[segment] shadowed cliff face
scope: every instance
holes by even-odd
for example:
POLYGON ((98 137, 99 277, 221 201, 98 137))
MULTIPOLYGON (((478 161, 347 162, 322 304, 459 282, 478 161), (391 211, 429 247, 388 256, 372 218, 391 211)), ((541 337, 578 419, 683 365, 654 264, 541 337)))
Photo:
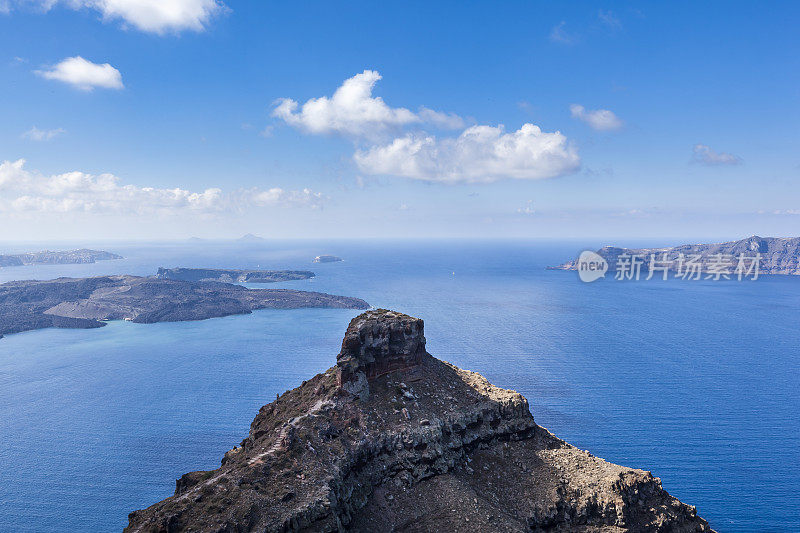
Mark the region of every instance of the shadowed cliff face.
POLYGON ((379 310, 364 313, 350 323, 335 366, 261 408, 243 442, 225 454, 220 469, 187 473, 177 481, 175 495, 144 510, 131 513, 127 531, 165 532, 184 531, 492 531, 701 532, 712 531, 693 509, 669 495, 651 473, 610 464, 563 442, 535 424, 526 399, 517 392, 495 387, 479 374, 463 370, 426 354, 422 320, 391 311, 379 310))

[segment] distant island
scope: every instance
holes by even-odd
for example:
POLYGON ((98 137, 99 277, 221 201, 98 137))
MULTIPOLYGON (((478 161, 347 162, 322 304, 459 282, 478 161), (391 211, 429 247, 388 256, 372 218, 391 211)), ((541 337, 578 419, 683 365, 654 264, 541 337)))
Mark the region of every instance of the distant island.
POLYGON ((266 242, 265 238, 249 233, 237 239, 237 242, 248 243, 255 243, 266 242))
MULTIPOLYGON (((651 254, 655 254, 655 260, 660 261, 666 253, 667 260, 675 260, 682 254, 686 258, 690 256, 698 256, 697 261, 701 266, 702 272, 707 272, 709 265, 717 254, 734 257, 734 262, 743 254, 747 257, 754 257, 760 253, 759 274, 775 274, 800 275, 800 237, 790 238, 781 238, 752 236, 737 241, 709 244, 687 244, 673 247, 655 248, 627 248, 606 246, 596 251, 607 261, 610 272, 616 270, 618 259, 623 254, 640 256, 645 259, 641 266, 642 270, 649 270, 648 262, 651 254)), ((576 259, 548 269, 561 270, 577 270, 577 259, 576 259)), ((678 264, 676 260, 670 267, 674 271, 678 264)))
POLYGON ((245 270, 223 269, 181 268, 162 268, 158 269, 156 278, 189 281, 213 281, 231 283, 251 282, 256 283, 268 283, 309 279, 315 276, 314 272, 308 271, 276 270, 245 270))
POLYGON ((379 308, 351 320, 334 366, 260 408, 245 439, 225 453, 217 469, 186 473, 177 480, 174 495, 143 510, 131 512, 125 533, 254 531, 267 532, 429 532, 637 532, 714 533, 697 511, 665 491, 660 480, 647 471, 615 465, 560 440, 535 422, 526 399, 519 393, 492 385, 484 377, 433 357, 427 352, 422 319, 379 308))
POLYGON ((315 263, 326 263, 343 261, 343 259, 339 257, 332 255, 320 255, 315 257, 313 261, 315 263))
POLYGON ((77 249, 68 251, 45 251, 8 255, 0 255, 0 267, 42 264, 83 264, 94 263, 97 261, 122 259, 122 256, 110 252, 87 249, 77 249))
POLYGON ((228 283, 187 281, 125 275, 82 278, 62 278, 46 281, 16 281, 0 284, 0 335, 51 327, 74 328, 94 328, 103 326, 106 320, 128 320, 140 323, 198 320, 237 314, 247 314, 257 309, 337 308, 350 309, 368 309, 370 304, 361 299, 315 292, 284 289, 252 289, 228 283))

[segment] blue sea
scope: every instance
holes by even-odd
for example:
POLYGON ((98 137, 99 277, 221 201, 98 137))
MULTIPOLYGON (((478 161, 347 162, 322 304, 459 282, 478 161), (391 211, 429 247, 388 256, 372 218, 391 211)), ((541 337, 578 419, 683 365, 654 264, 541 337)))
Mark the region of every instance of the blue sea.
MULTIPOLYGON (((671 494, 692 505, 720 532, 800 531, 800 277, 769 276, 753 281, 657 281, 580 283, 576 273, 544 269, 606 242, 339 242, 286 241, 249 244, 216 243, 96 245, 126 256, 123 260, 84 265, 0 268, 0 281, 118 273, 153 274, 158 266, 312 269, 315 279, 271 285, 361 297, 374 306, 396 309, 425 319, 429 353, 525 394, 537 422, 569 442, 613 462, 652 471, 671 494), (322 253, 342 256, 345 262, 311 265, 310 259, 322 253)), ((260 406, 334 364, 346 326, 357 310, 270 310, 197 322, 146 324, 115 322, 94 330, 47 329, 0 338, 0 532, 121 531, 130 511, 148 506, 174 493, 174 480, 189 471, 217 468, 223 453, 241 441, 260 406)))

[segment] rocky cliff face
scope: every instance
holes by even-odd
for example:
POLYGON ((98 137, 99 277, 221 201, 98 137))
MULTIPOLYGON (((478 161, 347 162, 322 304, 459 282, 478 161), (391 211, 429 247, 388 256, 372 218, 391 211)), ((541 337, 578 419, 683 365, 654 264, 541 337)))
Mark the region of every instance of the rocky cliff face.
POLYGON ((396 370, 409 369, 421 363, 423 358, 428 355, 425 350, 424 325, 422 320, 391 311, 365 313, 353 319, 346 332, 341 351, 337 358, 336 372, 338 385, 355 396, 367 398, 369 391, 369 382, 380 376, 396 370))
POLYGON ((335 366, 261 408, 243 442, 225 454, 220 469, 187 473, 177 481, 175 495, 147 509, 130 513, 128 532, 226 531, 462 531, 705 532, 711 530, 692 508, 671 497, 651 473, 613 465, 565 443, 534 423, 526 399, 514 391, 496 388, 478 374, 461 370, 426 353, 422 320, 379 309, 365 313, 351 321, 335 366))

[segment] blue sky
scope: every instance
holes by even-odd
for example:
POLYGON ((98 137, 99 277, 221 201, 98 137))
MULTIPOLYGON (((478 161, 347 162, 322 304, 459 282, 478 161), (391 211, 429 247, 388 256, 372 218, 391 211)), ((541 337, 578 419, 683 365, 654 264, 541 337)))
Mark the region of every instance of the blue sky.
POLYGON ((271 237, 414 237, 647 238, 726 239, 754 235, 800 235, 800 5, 793 2, 618 2, 505 2, 304 3, 191 0, 77 0, 64 1, 0 0, 0 228, 0 240, 26 239, 230 237, 249 232, 271 237), (336 102, 331 96, 350 78, 353 89, 336 102), (279 113, 281 98, 297 103, 279 113), (327 97, 304 110, 306 101, 327 97))

